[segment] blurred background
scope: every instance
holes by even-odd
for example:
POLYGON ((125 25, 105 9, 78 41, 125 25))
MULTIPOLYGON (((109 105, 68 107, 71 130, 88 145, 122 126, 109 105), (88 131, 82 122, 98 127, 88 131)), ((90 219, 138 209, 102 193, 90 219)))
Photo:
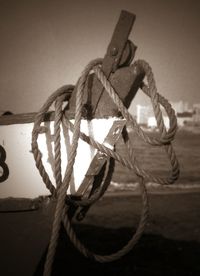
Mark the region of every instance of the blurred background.
MULTIPOLYGON (((93 59, 104 56, 118 18, 122 9, 136 14, 136 20, 130 38, 138 47, 135 59, 144 59, 150 63, 155 76, 159 92, 171 102, 176 112, 179 128, 174 145, 180 165, 181 175, 176 187, 163 193, 156 189, 150 195, 150 217, 144 235, 136 248, 118 262, 102 265, 81 257, 62 233, 55 263, 55 275, 60 275, 65 268, 65 275, 70 272, 85 272, 89 275, 164 275, 200 275, 199 257, 200 251, 200 223, 199 219, 200 201, 200 110, 199 73, 200 55, 199 51, 200 39, 200 1, 196 0, 100 0, 76 0, 72 1, 62 0, 0 0, 0 116, 5 111, 16 113, 37 112, 51 93, 64 84, 75 84, 85 66, 93 59), (74 260, 79 264, 74 266, 74 260), (194 188, 192 194, 190 187, 194 188)), ((1 229, 0 242, 1 246, 0 255, 0 275, 33 275, 37 268, 35 275, 42 275, 42 266, 50 236, 50 231, 53 217, 50 202, 39 198, 39 205, 27 205, 27 201, 17 200, 13 202, 0 201, 0 213, 1 229)), ((105 248, 114 250, 128 241, 136 228, 140 217, 141 201, 137 194, 132 193, 138 180, 129 170, 117 164, 109 194, 95 205, 88 214, 82 224, 77 223, 76 229, 85 244, 101 251, 105 248)), ((169 161, 161 148, 151 148, 144 144, 132 131, 131 136, 136 155, 143 168, 158 176, 166 177, 170 169, 169 161)), ((149 100, 139 91, 129 110, 151 136, 157 133, 149 100)), ((120 140, 117 146, 121 154, 125 154, 124 145, 120 140)), ((0 187, 6 186, 4 181, 0 187)), ((14 134, 11 139, 15 140, 14 134)))
MULTIPOLYGON (((122 1, 116 0, 105 1, 89 0, 84 1, 50 0, 0 0, 0 36, 1 40, 0 47, 0 111, 9 110, 14 113, 33 112, 38 110, 42 104, 53 91, 64 84, 75 84, 85 65, 92 59, 104 56, 114 28, 122 9, 136 14, 136 20, 130 38, 138 47, 136 54, 136 59, 145 59, 151 64, 156 78, 159 92, 173 102, 183 101, 191 109, 194 103, 200 103, 199 82, 198 73, 200 58, 199 50, 200 40, 200 34, 199 30, 200 24, 200 2, 196 0, 171 0, 167 1, 161 0, 126 0, 122 1)), ((139 92, 130 111, 136 113, 135 104, 146 104, 146 98, 142 96, 139 92)))

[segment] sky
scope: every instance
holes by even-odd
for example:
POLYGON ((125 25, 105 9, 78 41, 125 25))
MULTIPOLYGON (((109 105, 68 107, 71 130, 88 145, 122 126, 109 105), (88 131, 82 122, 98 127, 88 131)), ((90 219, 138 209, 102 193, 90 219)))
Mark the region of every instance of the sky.
MULTIPOLYGON (((200 83, 199 73, 200 55, 199 51, 200 41, 200 0, 141 0, 105 1, 87 0, 83 1, 45 0, 0 0, 0 110, 9 110, 15 113, 37 112, 51 93, 64 84, 75 84, 85 66, 93 59, 104 56, 118 18, 122 9, 136 14, 136 20, 129 38, 138 46, 135 59, 145 59, 152 67, 156 80, 159 93, 171 101, 186 101, 190 104, 200 102, 200 93, 199 89, 200 83)), ((139 90, 134 103, 146 104, 146 99, 139 90)))

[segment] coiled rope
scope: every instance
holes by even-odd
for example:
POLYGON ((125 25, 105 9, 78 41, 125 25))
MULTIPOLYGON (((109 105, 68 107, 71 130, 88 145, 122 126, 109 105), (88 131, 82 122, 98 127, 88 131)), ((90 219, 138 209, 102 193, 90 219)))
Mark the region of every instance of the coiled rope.
POLYGON ((173 148, 171 143, 174 138, 177 127, 177 123, 175 113, 168 101, 158 93, 151 67, 145 60, 139 60, 130 66, 137 67, 141 67, 146 74, 147 84, 142 83, 141 88, 146 95, 150 97, 160 134, 159 138, 155 138, 149 137, 147 133, 143 131, 136 121, 128 111, 114 89, 101 70, 102 59, 95 59, 87 65, 77 83, 76 88, 76 100, 75 119, 74 124, 71 123, 63 109, 63 101, 68 101, 75 87, 71 85, 67 85, 60 88, 53 93, 39 111, 36 116, 32 133, 32 150, 35 160, 36 165, 45 184, 52 195, 57 201, 52 229, 51 237, 44 270, 44 276, 51 275, 53 262, 58 241, 61 222, 62 222, 70 239, 77 248, 83 255, 101 262, 109 262, 118 259, 132 249, 142 234, 148 217, 148 199, 145 184, 145 180, 156 182, 162 184, 171 184, 179 177, 179 165, 173 148), (76 206, 88 206, 95 202, 101 195, 101 191, 95 194, 90 198, 83 198, 79 200, 73 200, 66 194, 70 181, 76 156, 79 138, 83 140, 108 157, 114 159, 131 170, 137 175, 139 179, 141 195, 143 204, 140 221, 136 232, 127 244, 120 250, 110 255, 101 256, 92 252, 83 245, 77 237, 72 227, 68 214, 69 205, 72 204, 76 206), (171 167, 171 173, 169 177, 165 178, 161 178, 153 175, 141 168, 135 156, 131 157, 131 146, 129 142, 129 153, 128 158, 124 158, 116 152, 101 144, 80 131, 83 105, 83 93, 87 79, 92 70, 103 85, 106 91, 112 99, 127 122, 128 126, 133 128, 136 133, 147 143, 154 146, 163 146, 170 161, 171 167), (37 139, 42 130, 41 124, 44 120, 45 115, 55 101, 55 113, 54 128, 55 144, 54 151, 56 188, 52 183, 46 171, 42 162, 42 154, 39 149, 37 139), (60 138, 61 124, 69 129, 73 132, 72 143, 69 154, 68 162, 65 174, 63 179, 61 172, 61 153, 60 138), (162 112, 159 105, 163 106, 169 118, 170 126, 168 130, 165 128, 162 112))

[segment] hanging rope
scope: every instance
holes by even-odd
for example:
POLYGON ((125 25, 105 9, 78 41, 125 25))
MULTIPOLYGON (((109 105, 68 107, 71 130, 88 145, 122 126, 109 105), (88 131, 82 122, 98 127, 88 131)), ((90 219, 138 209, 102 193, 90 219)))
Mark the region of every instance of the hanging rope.
POLYGON ((155 138, 149 137, 147 133, 143 131, 136 121, 128 111, 114 89, 101 70, 102 59, 96 59, 89 63, 83 72, 76 86, 76 100, 75 121, 73 125, 68 118, 62 107, 64 101, 69 100, 71 94, 75 87, 71 85, 64 86, 53 93, 39 111, 36 116, 32 133, 32 150, 35 160, 36 165, 45 184, 52 195, 57 201, 50 242, 47 255, 44 271, 44 276, 51 275, 52 267, 58 240, 60 227, 62 221, 68 235, 73 243, 83 255, 101 262, 109 262, 119 258, 131 250, 142 234, 148 217, 148 200, 145 185, 145 180, 156 182, 163 184, 171 184, 179 177, 179 165, 174 151, 171 142, 174 138, 177 127, 177 123, 175 113, 171 106, 165 98, 158 94, 156 87, 154 77, 151 68, 148 63, 142 60, 136 61, 132 66, 140 67, 144 70, 147 80, 147 85, 142 83, 141 88, 148 97, 150 97, 160 134, 160 138, 155 138), (72 174, 77 151, 78 143, 79 138, 83 140, 109 158, 112 158, 131 170, 138 176, 142 200, 143 204, 140 221, 136 232, 127 244, 120 250, 110 255, 101 256, 93 253, 84 246, 77 237, 73 229, 68 216, 68 211, 70 204, 77 206, 88 206, 94 203, 102 194, 101 190, 93 195, 89 198, 83 198, 79 200, 74 200, 66 195, 72 174), (106 91, 112 99, 127 122, 128 126, 133 128, 140 138, 147 143, 154 146, 163 146, 170 161, 171 167, 171 173, 169 177, 165 178, 156 177, 145 170, 141 168, 135 156, 132 156, 131 144, 129 142, 129 153, 128 158, 124 158, 116 152, 101 144, 80 131, 83 103, 83 93, 87 78, 91 71, 93 71, 102 84, 106 91), (44 120, 44 116, 55 101, 54 141, 55 145, 54 150, 56 188, 52 183, 48 175, 42 162, 42 154, 39 149, 37 140, 39 135, 44 129, 41 125, 44 120), (60 130, 61 124, 69 129, 73 132, 72 144, 70 149, 67 167, 63 180, 61 172, 61 157, 60 130), (163 106, 169 118, 170 126, 167 131, 165 127, 161 110, 159 105, 163 106))

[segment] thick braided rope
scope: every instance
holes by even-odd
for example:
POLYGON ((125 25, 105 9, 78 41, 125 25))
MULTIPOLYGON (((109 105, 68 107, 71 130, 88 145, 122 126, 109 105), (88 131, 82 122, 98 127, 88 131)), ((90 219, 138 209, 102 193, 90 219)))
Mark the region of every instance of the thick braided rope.
MULTIPOLYGON (((134 163, 134 166, 127 160, 111 150, 105 146, 100 144, 92 139, 92 138, 82 133, 81 133, 79 137, 99 150, 104 153, 120 162, 122 165, 126 166, 131 169, 135 170, 138 175, 143 176, 151 181, 156 182, 163 184, 169 184, 173 182, 178 178, 179 172, 179 167, 178 162, 174 153, 173 149, 171 149, 171 158, 173 167, 172 170, 172 175, 167 179, 156 177, 150 174, 143 169, 140 168, 138 164, 134 163)), ((46 172, 42 163, 42 155, 38 148, 37 141, 38 134, 40 133, 40 123, 44 120, 44 116, 48 109, 56 98, 62 94, 71 93, 75 86, 64 86, 59 89, 53 94, 49 98, 45 104, 38 113, 35 120, 33 132, 32 143, 32 150, 36 161, 36 165, 40 173, 47 188, 50 190, 51 194, 54 194, 55 189, 50 180, 46 172)), ((168 114, 170 115, 169 110, 171 111, 172 109, 170 105, 166 99, 158 94, 159 95, 158 99, 161 104, 165 107, 168 114)), ((135 125, 134 130, 136 126, 140 137, 144 139, 143 135, 147 136, 147 133, 143 134, 143 130, 138 127, 137 124, 130 114, 129 115, 132 121, 132 125, 135 125)), ((143 86, 142 88, 149 97, 150 94, 146 85, 145 90, 143 86)), ((72 131, 74 129, 72 124, 69 121, 67 127, 71 126, 70 127, 72 131)), ((64 119, 64 123, 67 124, 67 123, 64 119)))
POLYGON ((176 132, 177 127, 177 123, 175 114, 173 109, 172 109, 170 104, 167 105, 167 101, 162 101, 164 108, 165 108, 170 120, 170 127, 168 133, 163 121, 162 113, 160 109, 159 102, 159 95, 156 88, 155 83, 154 77, 151 68, 145 61, 141 60, 136 62, 135 62, 134 66, 139 65, 144 69, 147 79, 149 86, 149 90, 148 94, 151 98, 152 103, 159 130, 161 134, 160 140, 158 139, 150 139, 148 135, 136 124, 135 120, 128 111, 123 104, 123 103, 112 86, 103 73, 99 67, 95 67, 94 71, 104 87, 119 109, 124 117, 132 127, 136 127, 137 132, 140 137, 142 137, 144 141, 149 143, 152 145, 165 145, 165 149, 168 156, 170 160, 172 167, 172 175, 168 181, 170 183, 178 178, 179 174, 179 165, 175 153, 171 144, 171 140, 173 139, 176 132))
POLYGON ((91 251, 87 248, 84 245, 77 237, 76 234, 73 229, 69 220, 67 212, 67 207, 63 210, 62 217, 63 224, 68 235, 70 239, 76 248, 86 257, 88 257, 97 261, 103 263, 114 261, 120 258, 129 252, 134 246, 143 234, 148 218, 148 214, 149 210, 147 193, 143 178, 141 177, 139 181, 140 185, 140 189, 142 200, 142 210, 140 220, 137 229, 135 233, 129 241, 120 249, 116 252, 108 255, 99 255, 91 251))
POLYGON ((54 176, 56 181, 56 185, 58 189, 61 185, 62 181, 61 162, 61 143, 60 130, 61 132, 60 125, 62 124, 60 124, 62 117, 62 107, 65 96, 66 95, 61 95, 63 96, 58 97, 55 102, 55 110, 54 129, 54 158, 55 160, 54 165, 55 165, 54 172, 54 176))
MULTIPOLYGON (((113 158, 124 166, 133 171, 139 176, 141 176, 150 181, 166 185, 168 184, 172 184, 178 177, 179 173, 179 169, 176 169, 176 164, 178 167, 178 160, 174 165, 174 156, 173 152, 171 153, 173 158, 172 159, 172 174, 167 178, 156 177, 140 167, 135 157, 134 163, 128 159, 124 157, 121 156, 121 155, 102 144, 101 144, 96 141, 91 137, 81 132, 80 133, 80 138, 92 146, 108 156, 113 158)), ((69 121, 65 123, 67 123, 73 132, 74 128, 73 124, 69 121)))
MULTIPOLYGON (((170 156, 175 156, 169 145, 175 134, 175 130, 176 124, 175 120, 170 120, 170 128, 168 132, 166 132, 162 118, 160 118, 161 114, 155 103, 157 101, 162 101, 161 104, 165 106, 166 111, 170 118, 174 115, 171 111, 172 109, 167 105, 167 101, 160 98, 155 88, 153 75, 147 73, 150 88, 152 86, 154 88, 145 93, 152 98, 153 105, 155 105, 154 110, 161 134, 160 140, 149 138, 140 128, 125 108, 116 93, 107 80, 97 65, 101 63, 101 59, 99 59, 92 62, 87 66, 79 80, 77 88, 76 109, 75 123, 74 127, 70 122, 66 122, 74 132, 73 135, 73 141, 69 161, 64 179, 60 187, 58 195, 58 202, 56 208, 55 216, 49 248, 46 262, 44 275, 50 275, 58 237, 58 233, 60 228, 61 217, 66 209, 64 202, 71 175, 76 154, 77 145, 79 136, 85 141, 92 145, 102 152, 122 163, 125 166, 135 171, 137 175, 151 179, 164 184, 172 183, 178 176, 178 168, 177 170, 178 163, 173 160, 171 161, 173 173, 170 180, 165 180, 148 175, 148 173, 138 167, 135 161, 134 165, 130 160, 126 160, 116 153, 95 141, 91 138, 80 132, 80 125, 82 106, 82 92, 89 72, 93 69, 107 91, 118 107, 122 114, 133 127, 137 129, 138 134, 147 142, 153 145, 159 145, 166 144, 167 152, 170 156)), ((32 150, 36 161, 36 165, 47 187, 54 196, 56 191, 47 174, 42 163, 41 154, 38 148, 37 142, 37 138, 40 131, 40 125, 44 118, 44 115, 52 103, 57 98, 56 105, 56 112, 59 115, 55 115, 55 155, 57 164, 55 164, 55 174, 58 174, 56 182, 58 187, 61 181, 60 156, 60 146, 59 142, 60 134, 60 122, 62 117, 61 112, 61 101, 57 97, 62 98, 67 93, 71 93, 74 88, 73 86, 66 86, 56 91, 48 100, 37 115, 36 118, 33 131, 32 146, 32 150)), ((143 204, 144 208, 139 226, 135 236, 134 241, 129 243, 120 251, 109 256, 101 256, 95 255, 88 251, 77 239, 66 216, 63 221, 69 236, 78 249, 86 256, 90 256, 97 260, 102 262, 114 260, 126 253, 139 237, 142 234, 147 216, 147 200, 145 188, 142 181, 141 187, 143 200, 143 204)), ((90 204, 95 199, 90 199, 87 204, 81 201, 80 207, 90 204)), ((141 67, 145 65, 139 63, 141 67)))
POLYGON ((58 97, 62 95, 70 96, 74 88, 75 87, 71 85, 67 85, 60 88, 53 93, 48 99, 37 114, 35 118, 32 134, 32 144, 31 144, 34 157, 36 165, 45 184, 47 188, 54 197, 56 193, 56 190, 54 186, 55 185, 52 185, 51 181, 43 165, 42 160, 42 154, 39 149, 37 140, 41 129, 41 124, 44 120, 45 115, 49 109, 51 105, 56 99, 58 97))
POLYGON ((75 117, 74 130, 72 140, 72 145, 70 150, 68 163, 65 175, 62 183, 58 192, 58 198, 54 218, 50 242, 47 254, 44 270, 44 275, 51 275, 51 271, 54 257, 57 245, 62 216, 61 216, 65 205, 65 201, 66 193, 68 188, 72 173, 76 155, 80 133, 80 126, 82 114, 83 96, 83 91, 88 74, 91 69, 91 67, 95 66, 96 62, 94 62, 85 68, 85 69, 81 77, 78 82, 77 87, 76 104, 75 117))
MULTIPOLYGON (((163 179, 158 177, 153 176, 144 170, 139 167, 138 163, 135 158, 134 166, 127 160, 121 157, 116 153, 108 149, 103 145, 98 144, 94 140, 89 138, 84 135, 80 135, 84 140, 91 144, 99 150, 119 161, 124 165, 129 168, 135 170, 137 174, 146 178, 151 181, 158 182, 162 184, 169 184, 174 182, 178 178, 179 174, 179 164, 172 146, 171 141, 174 137, 177 128, 177 124, 176 117, 174 111, 171 106, 166 99, 158 94, 156 89, 154 77, 152 71, 150 67, 146 62, 142 60, 143 61, 137 61, 133 66, 139 65, 143 68, 146 74, 149 85, 149 90, 146 86, 146 94, 151 97, 152 103, 154 108, 154 112, 161 135, 161 139, 154 138, 150 138, 137 124, 135 120, 125 107, 123 103, 110 83, 106 78, 99 66, 94 67, 94 71, 104 87, 119 109, 124 117, 130 125, 136 129, 138 135, 146 142, 152 145, 158 146, 164 145, 165 150, 170 161, 172 168, 172 172, 171 176, 167 179, 163 179), (167 133, 163 120, 162 115, 159 105, 159 101, 165 109, 169 117, 170 121, 170 127, 167 133)), ((70 126, 72 129, 72 125, 70 122, 70 126)))
MULTIPOLYGON (((68 208, 66 207, 62 214, 62 219, 64 227, 71 241, 74 245, 84 256, 95 260, 96 261, 103 263, 114 261, 120 258, 130 251, 134 246, 140 238, 144 231, 148 218, 149 210, 147 193, 143 177, 139 177, 140 189, 142 200, 142 210, 140 220, 137 229, 135 233, 132 237, 122 248, 115 252, 108 255, 100 255, 93 252, 84 246, 84 245, 77 237, 72 226, 68 217, 68 208)), ((94 196, 92 201, 88 202, 87 200, 81 200, 81 203, 88 203, 90 204, 100 198, 101 194, 102 193, 97 193, 94 201, 94 196)), ((131 161, 131 151, 128 151, 128 156, 131 161)), ((104 179, 106 175, 106 173, 105 172, 104 179)), ((103 191, 102 195, 105 192, 103 191)))
MULTIPOLYGON (((147 197, 145 198, 146 193, 143 190, 142 196, 143 194, 144 212, 141 217, 141 223, 138 228, 135 235, 132 238, 122 249, 114 253, 107 256, 102 256, 95 254, 91 252, 86 248, 84 246, 77 238, 67 218, 67 214, 63 214, 63 220, 64 226, 71 240, 77 248, 84 255, 88 257, 91 257, 100 262, 107 262, 115 260, 119 258, 128 252, 134 245, 142 233, 144 229, 144 226, 146 222, 148 209, 146 204, 144 203, 147 203, 147 197)), ((165 126, 164 125, 163 120, 162 120, 157 119, 159 125, 160 123, 162 127, 162 133, 166 134, 165 126)), ((160 111, 155 109, 155 113, 159 118, 160 114, 160 111)), ((109 88, 105 86, 104 86, 107 90, 111 88, 108 84, 109 88)), ((106 83, 105 79, 103 83, 106 83)), ((98 76, 100 80, 102 79, 98 76)), ((129 156, 129 160, 130 158, 132 156, 129 156)), ((118 102, 117 105, 118 107, 118 102)), ((72 128, 72 123, 71 126, 72 128)))
MULTIPOLYGON (((136 128, 138 135, 146 142, 152 145, 162 145, 171 142, 176 132, 177 126, 176 117, 174 111, 171 107, 171 105, 168 105, 166 111, 169 116, 170 123, 170 127, 168 132, 167 132, 163 121, 162 112, 161 112, 158 99, 159 99, 152 71, 145 61, 138 61, 134 63, 134 66, 140 65, 144 69, 147 79, 149 86, 149 91, 148 95, 150 96, 153 106, 155 115, 157 121, 158 127, 161 133, 160 139, 155 138, 151 138, 142 130, 133 117, 128 111, 112 86, 103 73, 99 66, 94 67, 94 71, 111 98, 112 98, 114 102, 119 109, 123 116, 129 123, 134 129, 136 128)), ((165 109, 166 101, 165 103, 164 107, 165 109)))

